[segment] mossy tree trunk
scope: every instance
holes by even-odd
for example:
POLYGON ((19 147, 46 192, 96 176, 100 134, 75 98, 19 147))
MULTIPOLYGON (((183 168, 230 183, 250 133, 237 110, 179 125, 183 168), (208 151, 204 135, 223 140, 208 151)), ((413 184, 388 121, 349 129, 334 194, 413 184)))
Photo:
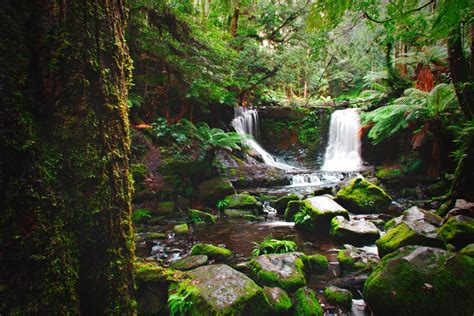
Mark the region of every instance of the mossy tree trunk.
POLYGON ((0 23, 3 35, 0 44, 0 54, 2 106, 0 116, 0 210, 0 314, 68 315, 72 314, 95 315, 130 315, 135 313, 132 291, 133 234, 130 221, 131 205, 131 181, 129 177, 129 150, 128 119, 126 98, 131 65, 123 35, 125 20, 123 3, 119 0, 43 1, 12 0, 3 2, 0 11, 0 23))

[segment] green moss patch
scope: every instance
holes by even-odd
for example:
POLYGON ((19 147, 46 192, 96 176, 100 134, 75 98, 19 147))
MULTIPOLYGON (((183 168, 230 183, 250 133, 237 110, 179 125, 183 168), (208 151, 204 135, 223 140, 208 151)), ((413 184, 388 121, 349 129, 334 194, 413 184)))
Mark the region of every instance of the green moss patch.
POLYGON ((289 312, 292 308, 293 304, 291 300, 286 291, 280 288, 276 287, 264 287, 263 291, 264 291, 266 297, 270 305, 272 312, 278 314, 284 314, 289 312))
POLYGON ((224 260, 228 259, 233 256, 233 252, 228 249, 219 247, 209 244, 198 243, 192 247, 191 252, 192 255, 207 255, 210 259, 219 260, 224 260))
POLYGON ((454 245, 458 250, 465 246, 474 241, 474 219, 469 217, 459 215, 449 218, 448 221, 439 229, 439 236, 443 239, 446 244, 450 244, 454 245))
POLYGON ((392 200, 390 196, 383 190, 379 187, 361 178, 355 178, 348 182, 336 195, 336 201, 353 213, 360 214, 377 213, 381 213, 387 210, 392 200))
POLYGON ((318 316, 323 316, 323 311, 313 291, 307 287, 302 287, 295 293, 294 300, 295 301, 294 306, 294 315, 301 316, 307 316, 311 315, 318 316))
POLYGON ((337 305, 344 309, 349 310, 351 310, 350 309, 352 305, 352 294, 350 291, 332 286, 325 289, 324 292, 326 299, 332 304, 333 304, 337 305))

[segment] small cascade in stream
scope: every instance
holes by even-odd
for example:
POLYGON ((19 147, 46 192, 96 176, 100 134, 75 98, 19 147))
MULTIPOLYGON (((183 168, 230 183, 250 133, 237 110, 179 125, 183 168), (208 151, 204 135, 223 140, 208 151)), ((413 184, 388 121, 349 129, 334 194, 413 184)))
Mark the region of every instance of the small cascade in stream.
POLYGON ((331 171, 348 172, 360 170, 362 166, 362 161, 360 153, 361 146, 359 137, 360 123, 359 113, 358 113, 357 109, 349 108, 350 109, 339 110, 335 111, 331 116, 328 145, 326 150, 324 163, 322 167, 322 171, 331 171))
POLYGON ((259 119, 257 110, 241 107, 235 107, 234 110, 234 118, 231 123, 231 124, 238 133, 245 136, 250 134, 253 138, 246 137, 245 141, 247 145, 257 152, 262 158, 265 164, 280 169, 288 171, 295 170, 299 169, 283 163, 278 162, 271 154, 266 151, 259 145, 257 141, 259 138, 259 119))

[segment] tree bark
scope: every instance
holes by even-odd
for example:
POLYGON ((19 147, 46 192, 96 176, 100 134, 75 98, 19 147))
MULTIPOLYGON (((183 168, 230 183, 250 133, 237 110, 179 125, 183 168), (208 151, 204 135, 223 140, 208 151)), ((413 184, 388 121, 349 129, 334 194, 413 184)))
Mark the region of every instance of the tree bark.
POLYGON ((135 311, 132 295, 133 287, 132 269, 134 244, 131 223, 131 183, 129 175, 130 148, 127 106, 126 102, 131 65, 123 35, 125 20, 123 3, 119 0, 43 1, 12 0, 3 2, 0 12, 0 24, 4 34, 0 43, 1 91, 3 103, 0 115, 0 193, 2 213, 0 219, 0 314, 39 315, 134 315, 135 311))
POLYGON ((230 32, 231 36, 234 37, 237 35, 238 26, 238 22, 240 14, 240 9, 238 4, 237 4, 234 10, 231 21, 230 32))

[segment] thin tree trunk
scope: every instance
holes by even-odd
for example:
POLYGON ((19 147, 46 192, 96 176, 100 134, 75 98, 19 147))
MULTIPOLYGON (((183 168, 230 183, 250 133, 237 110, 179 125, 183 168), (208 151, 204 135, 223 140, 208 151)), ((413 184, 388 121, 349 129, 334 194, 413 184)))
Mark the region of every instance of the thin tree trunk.
POLYGON ((121 1, 32 1, 19 0, 5 2, 0 10, 0 25, 5 35, 0 46, 2 77, 2 96, 0 164, 1 169, 0 266, 0 315, 134 315, 135 311, 132 295, 133 234, 130 221, 131 207, 131 182, 129 176, 129 164, 130 146, 128 133, 127 92, 131 66, 123 35, 125 21, 124 8, 121 1))
POLYGON ((239 4, 237 4, 234 10, 232 17, 230 29, 230 33, 232 37, 235 37, 237 34, 238 26, 238 22, 240 14, 240 11, 239 4))

